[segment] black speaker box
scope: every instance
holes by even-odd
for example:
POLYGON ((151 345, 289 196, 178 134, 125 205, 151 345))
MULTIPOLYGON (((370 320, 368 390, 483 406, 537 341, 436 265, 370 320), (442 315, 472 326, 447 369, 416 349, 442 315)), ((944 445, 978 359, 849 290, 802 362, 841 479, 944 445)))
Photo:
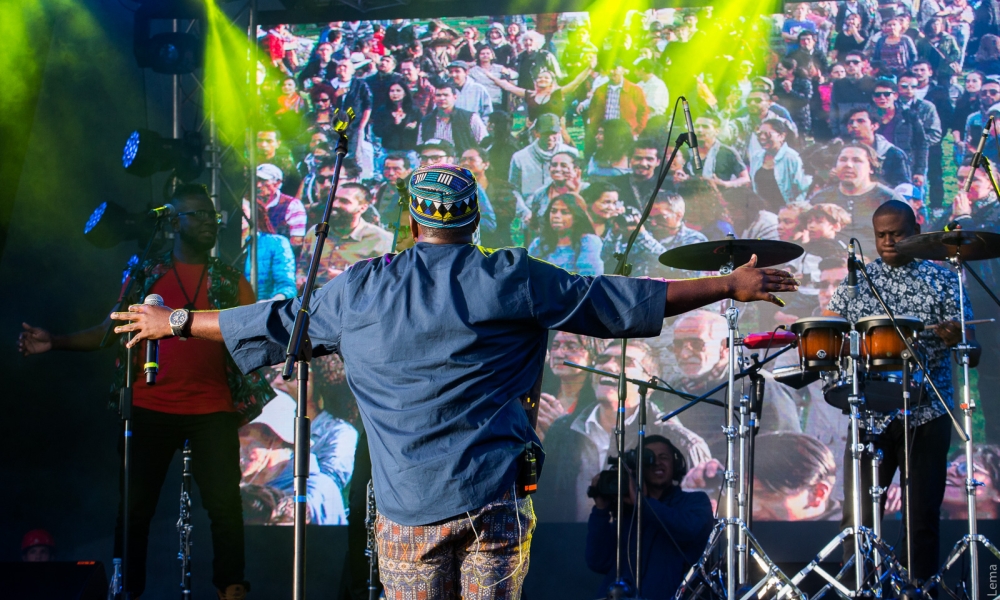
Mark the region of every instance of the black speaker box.
POLYGON ((75 562, 13 562, 0 563, 0 597, 11 600, 105 600, 108 586, 107 576, 103 564, 98 561, 79 561, 75 562))

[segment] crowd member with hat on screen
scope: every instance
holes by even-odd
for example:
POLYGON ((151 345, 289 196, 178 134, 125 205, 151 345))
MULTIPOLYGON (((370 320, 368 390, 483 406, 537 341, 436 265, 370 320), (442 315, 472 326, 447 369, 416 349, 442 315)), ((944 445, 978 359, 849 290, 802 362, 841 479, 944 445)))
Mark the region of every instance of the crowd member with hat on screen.
POLYGON ((299 199, 285 194, 281 192, 283 176, 281 169, 269 163, 263 163, 256 167, 258 199, 263 204, 267 211, 267 215, 275 233, 289 238, 291 244, 294 250, 301 247, 306 228, 307 218, 305 207, 299 199))
MULTIPOLYGON (((470 171, 448 163, 420 167, 409 177, 409 223, 417 243, 406 251, 356 263, 313 294, 309 334, 315 357, 336 353, 343 358, 349 385, 357 400, 369 442, 378 515, 376 527, 380 575, 388 597, 431 598, 520 599, 535 521, 530 493, 534 488, 533 471, 541 470, 543 458, 524 400, 537 397, 550 329, 603 338, 656 336, 661 332, 664 318, 724 299, 779 302, 774 293, 796 290, 797 282, 784 271, 756 267, 756 257, 729 275, 683 281, 578 275, 530 257, 523 248, 486 249, 471 244, 480 220, 478 184, 470 171)), ((296 299, 225 311, 195 312, 177 334, 224 342, 245 373, 282 362, 300 301, 296 299)), ((170 310, 136 304, 111 316, 123 322, 115 330, 135 332, 132 344, 173 336, 170 310)))

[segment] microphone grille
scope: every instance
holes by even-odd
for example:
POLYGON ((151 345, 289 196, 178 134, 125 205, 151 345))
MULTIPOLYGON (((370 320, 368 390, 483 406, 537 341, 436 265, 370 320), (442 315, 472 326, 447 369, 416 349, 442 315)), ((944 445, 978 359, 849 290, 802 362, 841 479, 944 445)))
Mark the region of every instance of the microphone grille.
POLYGON ((144 300, 144 304, 148 305, 157 306, 164 306, 164 302, 162 297, 157 294, 148 294, 144 300))

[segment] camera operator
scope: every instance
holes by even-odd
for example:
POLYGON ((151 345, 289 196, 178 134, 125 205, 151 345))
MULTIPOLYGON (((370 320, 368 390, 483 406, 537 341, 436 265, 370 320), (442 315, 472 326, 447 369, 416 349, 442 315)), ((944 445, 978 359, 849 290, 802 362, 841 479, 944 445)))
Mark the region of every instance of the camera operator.
MULTIPOLYGON (((643 502, 642 597, 651 600, 672 598, 686 571, 699 557, 706 545, 714 523, 711 501, 704 492, 683 492, 679 485, 687 469, 683 455, 662 435, 650 435, 645 440, 643 502)), ((585 560, 592 571, 606 574, 599 596, 603 597, 614 582, 616 538, 615 518, 617 473, 611 469, 594 477, 588 496, 594 497, 594 507, 589 518, 585 560)), ((624 548, 623 564, 636 565, 635 546, 637 522, 635 518, 636 494, 635 479, 636 451, 626 453, 625 461, 629 470, 627 495, 623 500, 625 513, 621 516, 629 525, 624 539, 633 541, 624 548)), ((623 572, 622 577, 628 585, 634 588, 634 566, 623 572)))

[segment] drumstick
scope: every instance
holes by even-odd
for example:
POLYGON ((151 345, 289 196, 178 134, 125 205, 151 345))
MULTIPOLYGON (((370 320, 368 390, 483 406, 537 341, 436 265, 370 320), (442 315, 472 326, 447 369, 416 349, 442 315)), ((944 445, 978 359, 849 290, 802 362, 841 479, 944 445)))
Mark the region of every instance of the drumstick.
MULTIPOLYGON (((988 319, 983 319, 969 320, 965 322, 966 326, 979 324, 992 323, 996 321, 996 318, 990 318, 988 319)), ((943 323, 938 323, 931 326, 931 327, 935 327, 943 323)))

